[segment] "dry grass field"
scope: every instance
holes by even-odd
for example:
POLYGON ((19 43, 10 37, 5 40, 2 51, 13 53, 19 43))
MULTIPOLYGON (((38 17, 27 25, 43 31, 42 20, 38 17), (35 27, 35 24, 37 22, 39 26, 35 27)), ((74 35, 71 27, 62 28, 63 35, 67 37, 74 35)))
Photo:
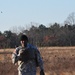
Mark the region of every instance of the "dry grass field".
MULTIPOLYGON (((45 75, 75 75, 75 47, 42 47, 40 48, 39 49, 41 54, 44 62, 45 75)), ((11 57, 12 51, 15 49, 1 49, 0 52, 0 75, 17 75, 17 65, 14 66, 11 62, 11 57)), ((38 69, 37 74, 38 75, 39 75, 39 69, 37 68, 38 69)))

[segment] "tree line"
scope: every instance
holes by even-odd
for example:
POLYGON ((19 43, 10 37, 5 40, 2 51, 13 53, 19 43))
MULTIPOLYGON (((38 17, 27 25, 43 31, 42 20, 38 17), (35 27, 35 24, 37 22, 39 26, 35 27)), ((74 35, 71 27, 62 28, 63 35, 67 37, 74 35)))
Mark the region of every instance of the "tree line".
POLYGON ((52 24, 48 27, 44 26, 46 25, 41 24, 37 27, 38 26, 32 25, 29 30, 25 29, 22 29, 22 32, 18 33, 18 34, 14 32, 10 31, 12 30, 4 31, 3 34, 0 30, 0 48, 14 48, 20 45, 20 37, 23 33, 27 35, 29 39, 29 42, 32 44, 40 47, 41 46, 45 47, 46 46, 75 46, 75 17, 73 12, 72 14, 70 14, 68 18, 66 20, 63 26, 61 24, 57 23, 52 24))
MULTIPOLYGON (((47 27, 44 25, 42 24, 38 26, 40 27, 33 26, 28 30, 24 30, 23 33, 25 33, 29 38, 29 42, 37 46, 75 46, 75 25, 71 25, 65 24, 64 26, 60 26, 60 24, 56 23, 55 23, 49 27, 47 27)), ((20 45, 20 37, 22 33, 17 34, 10 31, 4 31, 4 33, 0 32, 0 48, 14 48, 20 45)))

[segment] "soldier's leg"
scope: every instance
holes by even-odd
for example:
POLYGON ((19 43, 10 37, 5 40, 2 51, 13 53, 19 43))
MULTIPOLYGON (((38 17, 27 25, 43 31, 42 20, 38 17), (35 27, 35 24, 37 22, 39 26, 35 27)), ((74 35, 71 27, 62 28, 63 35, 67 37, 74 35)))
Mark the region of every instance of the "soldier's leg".
POLYGON ((26 72, 22 71, 22 73, 20 70, 18 75, 36 75, 36 72, 26 72))
POLYGON ((31 74, 26 74, 28 73, 24 72, 24 69, 23 71, 18 71, 18 75, 29 75, 31 74))
POLYGON ((22 75, 21 71, 18 71, 18 75, 22 75))
POLYGON ((36 72, 27 72, 26 75, 36 75, 36 72))

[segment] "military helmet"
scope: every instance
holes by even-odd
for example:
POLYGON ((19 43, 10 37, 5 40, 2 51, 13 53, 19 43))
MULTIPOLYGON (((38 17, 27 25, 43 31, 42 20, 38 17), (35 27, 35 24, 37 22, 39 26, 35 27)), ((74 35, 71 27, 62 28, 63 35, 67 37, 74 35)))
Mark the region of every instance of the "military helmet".
POLYGON ((27 36, 23 34, 22 36, 21 34, 20 41, 26 41, 24 40, 28 41, 28 37, 27 36))

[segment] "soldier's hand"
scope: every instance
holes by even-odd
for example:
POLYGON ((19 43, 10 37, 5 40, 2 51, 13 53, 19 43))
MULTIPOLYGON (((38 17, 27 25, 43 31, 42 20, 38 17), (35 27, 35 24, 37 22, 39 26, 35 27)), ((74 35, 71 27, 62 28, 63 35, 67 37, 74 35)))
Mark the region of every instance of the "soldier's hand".
POLYGON ((41 70, 40 73, 40 75, 45 75, 44 70, 41 70))
POLYGON ((20 56, 23 51, 21 50, 20 50, 19 53, 20 56))

